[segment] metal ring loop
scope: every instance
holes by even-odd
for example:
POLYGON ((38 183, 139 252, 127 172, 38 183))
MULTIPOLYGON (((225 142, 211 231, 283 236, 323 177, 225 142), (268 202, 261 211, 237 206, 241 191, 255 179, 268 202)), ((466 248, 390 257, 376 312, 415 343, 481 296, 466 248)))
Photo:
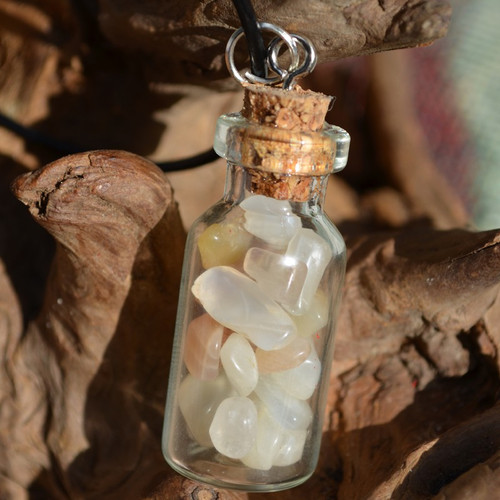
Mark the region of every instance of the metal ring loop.
MULTIPOLYGON (((270 69, 280 76, 282 81, 289 75, 290 71, 296 70, 300 61, 299 57, 296 60, 292 61, 288 69, 284 69, 280 67, 278 62, 279 52, 283 44, 283 40, 277 37, 271 41, 267 51, 267 62, 270 69)), ((296 35, 290 35, 294 38, 296 35)))
MULTIPOLYGON (((288 75, 288 71, 284 70, 280 68, 280 72, 276 72, 278 76, 265 78, 254 75, 249 71, 245 72, 243 77, 234 64, 234 51, 238 41, 244 33, 243 28, 238 28, 233 34, 227 42, 225 56, 226 64, 233 77, 242 84, 250 82, 252 83, 273 84, 282 81, 288 75), (286 71, 286 75, 283 75, 282 71, 286 71)), ((300 60, 295 35, 291 35, 283 29, 271 23, 263 22, 257 22, 259 29, 270 31, 279 36, 278 41, 286 43, 291 54, 292 63, 289 69, 296 69, 300 60)))
POLYGON ((308 38, 295 34, 291 36, 300 43, 305 55, 304 63, 300 66, 298 66, 298 62, 294 65, 292 64, 287 71, 279 67, 278 60, 278 54, 283 42, 279 39, 275 39, 270 45, 268 51, 268 63, 272 70, 278 74, 282 74, 283 88, 287 90, 293 87, 295 83, 295 79, 300 76, 305 76, 313 71, 316 65, 317 57, 314 47, 308 38))

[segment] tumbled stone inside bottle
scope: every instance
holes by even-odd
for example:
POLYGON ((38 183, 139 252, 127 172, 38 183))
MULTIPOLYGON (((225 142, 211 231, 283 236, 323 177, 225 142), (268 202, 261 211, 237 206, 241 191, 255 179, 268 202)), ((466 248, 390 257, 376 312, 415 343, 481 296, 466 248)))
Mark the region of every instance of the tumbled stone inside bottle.
POLYGON ((218 266, 209 269, 200 275, 195 281, 192 287, 192 292, 211 316, 220 323, 236 332, 243 334, 254 344, 264 350, 279 349, 288 343, 296 334, 296 326, 292 318, 251 279, 239 271, 226 266, 218 266))
POLYGON ((257 362, 253 348, 244 336, 234 332, 225 342, 221 350, 221 361, 226 375, 237 392, 242 396, 247 396, 254 390, 258 380, 258 373, 257 362))
POLYGON ((236 223, 229 223, 225 224, 215 223, 206 228, 204 232, 198 237, 198 247, 203 267, 206 269, 220 265, 230 265, 234 264, 243 258, 247 249, 250 245, 252 237, 242 226, 236 223))
POLYGON ((219 353, 222 341, 224 327, 207 314, 203 314, 190 322, 186 332, 186 342, 184 350, 184 361, 189 371, 193 376, 202 380, 214 379, 219 374, 219 353))
POLYGON ((271 380, 269 375, 265 376, 263 374, 259 379, 255 392, 266 408, 280 426, 288 430, 306 430, 312 421, 313 416, 310 406, 304 401, 296 398, 292 396, 281 387, 277 385, 271 380))
POLYGON ((247 231, 271 245, 278 248, 285 248, 291 238, 301 227, 301 221, 299 217, 294 214, 289 202, 285 200, 279 200, 261 195, 255 195, 244 200, 240 205, 245 212, 245 221, 244 226, 247 231))
POLYGON ((306 280, 308 270, 305 263, 294 258, 283 255, 260 248, 254 247, 249 249, 245 256, 244 265, 244 271, 255 280, 262 289, 287 310, 293 310, 296 308, 306 280))
POLYGON ((327 325, 329 317, 329 305, 326 294, 319 289, 312 301, 311 305, 305 313, 297 316, 293 316, 293 319, 297 327, 297 332, 299 336, 308 338, 314 334, 319 335, 320 330, 327 325))
POLYGON ((198 379, 188 374, 184 379, 180 385, 178 393, 178 401, 181 412, 186 422, 188 428, 194 438, 200 445, 210 447, 212 446, 212 441, 209 435, 209 429, 215 413, 221 402, 230 396, 235 395, 235 392, 225 375, 221 374, 215 380, 203 381, 198 379))
POLYGON ((319 381, 321 373, 321 364, 311 339, 310 341, 311 349, 308 357, 302 363, 295 367, 287 370, 268 374, 267 376, 269 380, 288 394, 293 397, 302 400, 306 400, 310 398, 314 392, 319 381))
POLYGON ((255 405, 249 398, 237 396, 228 398, 221 402, 216 411, 212 422, 210 426, 209 433, 214 446, 220 453, 230 458, 238 459, 242 458, 249 453, 254 443, 257 432, 257 411, 255 405))
POLYGON ((258 402, 256 404, 258 412, 256 439, 250 451, 246 456, 242 458, 242 462, 248 466, 260 470, 268 470, 272 467, 277 456, 280 453, 283 440, 283 430, 271 416, 262 403, 258 402))
POLYGON ((311 349, 311 344, 309 340, 300 337, 296 337, 287 345, 281 349, 277 350, 266 351, 259 349, 255 350, 255 355, 260 373, 269 373, 282 371, 291 369, 301 364, 309 356, 311 349))
POLYGON ((290 241, 286 251, 286 256, 303 262, 307 265, 307 275, 297 305, 293 308, 291 312, 298 315, 303 314, 308 310, 316 293, 326 267, 332 258, 332 252, 331 248, 325 240, 311 229, 306 228, 302 228, 296 232, 290 241))

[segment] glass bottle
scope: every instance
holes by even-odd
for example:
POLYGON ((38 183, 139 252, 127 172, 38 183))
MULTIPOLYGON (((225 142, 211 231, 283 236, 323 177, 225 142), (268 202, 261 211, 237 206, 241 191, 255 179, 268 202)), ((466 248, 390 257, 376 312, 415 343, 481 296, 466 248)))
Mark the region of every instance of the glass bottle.
POLYGON ((316 467, 320 446, 333 345, 333 334, 345 271, 345 245, 338 231, 322 210, 328 175, 343 168, 347 161, 350 137, 343 129, 323 123, 330 99, 318 94, 250 86, 245 91, 243 112, 221 116, 218 121, 214 146, 217 153, 228 160, 224 197, 193 224, 187 239, 167 399, 162 446, 166 460, 176 471, 190 478, 220 487, 253 491, 274 491, 293 487, 308 479, 316 467))

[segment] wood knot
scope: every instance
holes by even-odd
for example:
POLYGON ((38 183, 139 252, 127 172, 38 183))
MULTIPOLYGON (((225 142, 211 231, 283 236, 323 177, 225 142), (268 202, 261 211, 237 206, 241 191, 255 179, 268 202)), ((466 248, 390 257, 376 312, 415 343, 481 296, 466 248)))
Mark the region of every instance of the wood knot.
POLYGON ((207 489, 206 487, 198 486, 192 491, 191 496, 192 500, 218 500, 219 498, 219 494, 215 491, 211 489, 207 489))

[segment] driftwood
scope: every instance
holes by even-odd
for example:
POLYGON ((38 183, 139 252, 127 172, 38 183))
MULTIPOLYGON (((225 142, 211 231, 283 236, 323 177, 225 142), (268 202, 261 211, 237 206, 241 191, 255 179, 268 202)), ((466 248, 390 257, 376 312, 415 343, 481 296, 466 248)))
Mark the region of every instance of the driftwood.
POLYGON ((108 493, 115 497, 130 495, 138 498, 164 468, 156 440, 160 429, 171 337, 167 334, 173 328, 184 238, 184 232, 168 186, 155 166, 133 155, 102 152, 66 159, 16 182, 15 189, 37 220, 58 240, 56 255, 39 318, 22 337, 18 323, 1 334, 10 341, 2 379, 4 397, 2 404, 10 437, 2 442, 3 453, 2 476, 35 492, 40 488, 52 498, 106 497, 108 493), (137 484, 123 484, 122 474, 137 475, 137 484), (62 473, 60 477, 44 472, 49 467, 62 473), (107 471, 100 479, 91 479, 97 470, 107 471), (114 390, 117 383, 124 389, 118 393, 114 390), (150 422, 147 415, 158 416, 150 422))
MULTIPOLYGON (((2 441, 4 490, 12 483, 59 498, 142 498, 173 498, 172 489, 190 499, 195 488, 208 489, 187 481, 172 482, 159 450, 161 420, 184 232, 167 183, 154 165, 125 152, 92 152, 62 159, 16 181, 14 189, 36 220, 54 235, 58 245, 40 318, 21 337, 19 317, 3 321, 6 337, 2 405, 9 430, 2 441)), ((500 330, 494 318, 500 280, 500 232, 471 233, 464 230, 441 231, 422 229, 366 236, 349 242, 350 256, 344 303, 340 319, 321 465, 313 480, 293 491, 273 494, 275 498, 305 497, 383 498, 393 493, 401 498, 422 498, 440 491, 463 473, 478 468, 486 492, 496 480, 494 456, 499 450, 499 407, 494 405, 499 385, 498 353, 500 330), (414 465, 400 467, 408 460, 414 465)))
MULTIPOLYGON (((450 4, 441 0, 426 1, 400 0, 356 2, 292 1, 273 3, 263 0, 255 0, 253 4, 258 18, 314 39, 320 62, 341 58, 428 43, 445 35, 451 13, 450 4)), ((145 52, 163 61, 167 60, 172 69, 183 78, 202 79, 206 85, 207 79, 219 78, 226 73, 223 55, 227 38, 241 25, 230 0, 211 2, 206 0, 174 1, 163 2, 158 0, 145 4, 138 1, 113 1, 107 0, 103 2, 100 24, 102 31, 116 46, 145 52)))
MULTIPOLYGON (((0 499, 257 499, 265 495, 220 491, 174 475, 159 452, 162 418, 185 231, 184 227, 222 192, 223 164, 165 176, 152 162, 120 150, 92 151, 60 159, 34 171, 55 155, 0 130, 0 499), (25 207, 9 196, 8 184, 13 181, 12 190, 25 207)), ((338 330, 320 464, 314 476, 302 487, 264 496, 273 499, 492 499, 500 487, 500 325, 500 231, 478 232, 464 229, 468 217, 460 201, 438 171, 428 150, 413 105, 407 59, 401 53, 387 53, 371 58, 367 66, 370 98, 368 132, 359 130, 338 96, 331 122, 343 119, 357 141, 346 177, 331 179, 325 206, 346 237, 350 257, 338 330), (356 180, 370 169, 383 174, 385 182, 371 190, 356 190, 356 180), (374 160, 368 167, 355 151, 374 143, 374 160)), ((220 61, 221 46, 238 23, 229 2, 100 2, 98 17, 87 8, 91 3, 54 0, 40 4, 4 1, 0 6, 1 41, 0 108, 52 135, 80 145, 109 146, 176 158, 206 148, 212 140, 208 124, 240 100, 238 94, 221 94, 184 86, 160 86, 157 82, 200 81, 205 85, 224 76, 220 61)), ((259 17, 311 37, 318 45, 321 60, 426 43, 444 33, 450 11, 445 1, 344 2, 281 2, 277 5, 254 1, 259 17)), ((309 86, 337 95, 340 85, 335 65, 323 65, 309 81, 309 86)))

